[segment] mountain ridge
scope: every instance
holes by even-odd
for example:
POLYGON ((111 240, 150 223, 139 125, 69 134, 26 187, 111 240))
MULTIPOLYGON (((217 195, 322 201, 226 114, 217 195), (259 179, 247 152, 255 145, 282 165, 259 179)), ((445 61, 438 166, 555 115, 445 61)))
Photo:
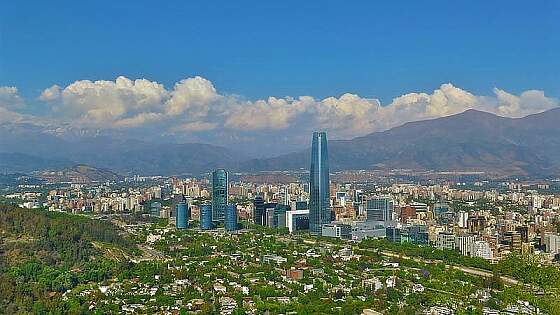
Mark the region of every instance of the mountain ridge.
MULTIPOLYGON (((473 170, 490 172, 507 173, 514 175, 543 175, 560 173, 560 126, 555 121, 560 122, 560 107, 545 112, 520 118, 508 118, 485 112, 472 109, 455 115, 406 123, 400 126, 348 140, 329 140, 329 157, 332 170, 353 169, 390 169, 403 168, 421 170, 451 171, 456 170, 469 171, 473 170), (540 147, 537 142, 546 143, 540 147)), ((245 165, 246 169, 255 171, 262 170, 275 170, 304 168, 309 162, 309 149, 303 151, 268 159, 253 160, 245 165)))
MULTIPOLYGON (((560 107, 548 111, 519 118, 507 118, 490 113, 471 109, 455 115, 406 123, 400 126, 347 140, 329 140, 329 157, 331 170, 360 169, 403 169, 449 171, 481 171, 515 175, 560 175, 560 107)), ((239 152, 217 145, 198 143, 173 144, 114 138, 105 134, 86 138, 63 139, 33 128, 21 128, 12 133, 2 132, 8 128, 0 125, 0 130, 4 136, 0 138, 0 167, 1 171, 26 172, 49 169, 59 169, 77 164, 87 164, 95 167, 108 169, 121 174, 165 175, 202 174, 217 168, 225 168, 235 171, 248 172, 307 169, 309 165, 310 148, 269 158, 251 158, 239 152)))

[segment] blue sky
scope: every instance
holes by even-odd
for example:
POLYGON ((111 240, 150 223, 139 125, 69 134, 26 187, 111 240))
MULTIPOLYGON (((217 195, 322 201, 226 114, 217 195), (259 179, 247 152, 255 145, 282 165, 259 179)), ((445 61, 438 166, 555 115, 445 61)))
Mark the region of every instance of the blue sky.
POLYGON ((86 134, 104 132, 124 137, 182 142, 203 142, 273 154, 307 147, 312 130, 327 130, 330 139, 347 139, 391 128, 406 122, 452 115, 473 108, 509 117, 520 117, 560 106, 560 1, 171 1, 11 1, 3 3, 0 12, 0 124, 30 123, 56 134, 86 134))
POLYGON ((429 92, 447 81, 477 94, 490 94, 492 88, 497 87, 516 93, 530 89, 544 90, 549 95, 558 97, 560 93, 560 2, 555 1, 445 1, 162 1, 9 1, 2 4, 0 44, 0 85, 17 86, 21 95, 33 97, 52 84, 65 86, 76 80, 112 80, 121 74, 131 78, 147 78, 171 86, 180 79, 197 75, 207 78, 224 93, 242 95, 250 100, 269 96, 308 95, 320 98, 349 92, 381 99, 384 103, 406 92, 419 91, 429 92))

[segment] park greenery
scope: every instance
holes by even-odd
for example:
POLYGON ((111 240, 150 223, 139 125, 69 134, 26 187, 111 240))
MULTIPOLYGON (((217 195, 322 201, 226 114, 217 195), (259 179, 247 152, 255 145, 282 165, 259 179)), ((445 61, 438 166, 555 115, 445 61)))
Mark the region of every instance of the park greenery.
POLYGON ((105 281, 116 274, 120 268, 121 262, 105 257, 101 245, 117 249, 124 255, 134 253, 134 247, 131 241, 121 235, 112 225, 105 222, 84 217, 36 210, 23 209, 8 205, 0 205, 0 308, 5 314, 28 313, 42 313, 48 311, 52 313, 67 313, 78 312, 79 306, 62 303, 60 295, 82 283, 105 281))

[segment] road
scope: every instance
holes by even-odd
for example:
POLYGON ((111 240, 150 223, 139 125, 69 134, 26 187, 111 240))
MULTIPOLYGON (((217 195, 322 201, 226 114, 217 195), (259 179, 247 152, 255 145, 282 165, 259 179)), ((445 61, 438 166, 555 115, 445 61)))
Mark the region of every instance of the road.
MULTIPOLYGON (((492 272, 475 268, 455 265, 449 264, 446 263, 445 266, 447 268, 452 268, 473 275, 489 278, 493 277, 492 272)), ((432 264, 439 263, 445 263, 441 260, 431 260, 418 257, 410 257, 402 255, 387 251, 378 251, 381 255, 394 258, 399 258, 413 260, 417 262, 424 263, 432 264)), ((517 285, 521 282, 511 277, 504 276, 500 276, 500 279, 505 283, 511 285, 517 285)), ((364 249, 370 251, 375 251, 372 249, 364 249)))
POLYGON ((135 260, 140 261, 162 260, 166 260, 170 258, 166 256, 166 255, 146 245, 138 245, 138 248, 143 252, 142 257, 138 258, 135 258, 135 260))

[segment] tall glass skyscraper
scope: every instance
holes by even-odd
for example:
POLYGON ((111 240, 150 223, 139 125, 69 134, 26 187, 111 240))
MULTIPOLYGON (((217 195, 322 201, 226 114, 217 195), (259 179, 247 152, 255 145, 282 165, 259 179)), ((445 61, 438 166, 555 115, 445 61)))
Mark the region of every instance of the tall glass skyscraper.
POLYGON ((310 192, 309 209, 309 226, 311 234, 316 235, 321 235, 322 225, 331 222, 330 204, 329 179, 328 153, 327 146, 327 138, 325 132, 313 132, 311 156, 310 177, 310 184, 309 188, 310 192))
POLYGON ((264 223, 266 223, 264 219, 265 211, 265 206, 263 197, 261 195, 257 195, 254 200, 253 202, 254 208, 254 223, 260 225, 267 225, 264 223))
POLYGON ((200 228, 203 230, 209 230, 213 228, 212 219, 212 205, 210 204, 203 204, 201 205, 200 206, 200 228))
POLYGON ((225 212, 225 221, 224 226, 227 231, 236 231, 237 229, 237 209, 236 204, 231 204, 226 207, 225 212))
POLYGON ((224 222, 224 215, 228 200, 228 174, 226 170, 222 169, 218 169, 212 172, 212 220, 216 222, 224 222))
POLYGON ((176 228, 179 229, 184 229, 188 228, 188 204, 187 204, 183 202, 176 205, 176 228))

